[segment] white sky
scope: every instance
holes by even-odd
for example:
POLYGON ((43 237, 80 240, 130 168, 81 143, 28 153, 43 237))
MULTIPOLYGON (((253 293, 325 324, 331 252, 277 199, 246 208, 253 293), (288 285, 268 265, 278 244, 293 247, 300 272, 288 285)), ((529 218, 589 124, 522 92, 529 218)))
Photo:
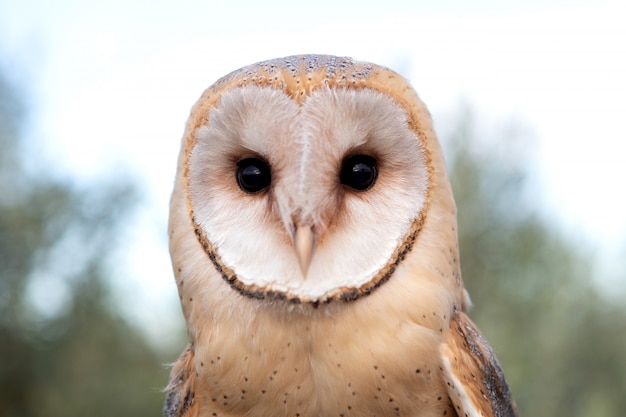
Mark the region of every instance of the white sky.
MULTIPOLYGON (((608 279, 626 281, 626 127, 626 1, 525 0, 518 3, 499 1, 384 1, 368 7, 367 2, 314 1, 300 7, 297 2, 217 2, 115 1, 104 2, 0 0, 0 54, 23 70, 33 102, 32 137, 43 145, 44 153, 56 171, 87 181, 114 170, 138 176, 149 197, 129 238, 133 277, 119 276, 119 284, 128 292, 144 294, 147 303, 175 305, 177 301, 166 247, 165 226, 179 143, 190 107, 205 88, 227 72, 260 60, 299 53, 325 53, 350 56, 395 68, 409 78, 433 114, 437 127, 462 99, 474 105, 480 120, 496 123, 513 117, 529 127, 538 138, 538 165, 533 168, 541 182, 537 198, 571 238, 599 245, 605 256, 603 270, 608 279)), ((140 319, 157 318, 165 324, 172 310, 168 308, 159 313, 136 307, 131 313, 140 319)))

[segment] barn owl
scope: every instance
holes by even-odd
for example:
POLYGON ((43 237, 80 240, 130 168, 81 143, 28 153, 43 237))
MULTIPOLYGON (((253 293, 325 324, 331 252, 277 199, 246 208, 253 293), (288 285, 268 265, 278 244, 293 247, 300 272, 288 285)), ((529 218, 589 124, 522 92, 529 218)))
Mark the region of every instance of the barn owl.
POLYGON ((262 62, 231 72, 205 91, 193 108, 184 133, 170 211, 169 233, 172 262, 190 342, 172 369, 164 406, 166 417, 183 416, 516 416, 516 407, 494 353, 465 312, 469 303, 461 278, 457 243, 456 210, 439 143, 426 108, 404 77, 384 67, 347 58, 305 54, 262 62))

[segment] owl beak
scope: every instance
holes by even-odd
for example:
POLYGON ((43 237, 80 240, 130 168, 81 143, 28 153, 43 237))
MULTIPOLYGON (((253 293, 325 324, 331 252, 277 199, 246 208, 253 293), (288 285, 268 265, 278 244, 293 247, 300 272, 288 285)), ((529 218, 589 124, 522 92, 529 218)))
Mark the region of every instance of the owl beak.
POLYGON ((311 226, 303 225, 301 226, 296 226, 293 236, 293 242, 296 253, 303 278, 306 279, 308 270, 315 250, 316 238, 311 226))

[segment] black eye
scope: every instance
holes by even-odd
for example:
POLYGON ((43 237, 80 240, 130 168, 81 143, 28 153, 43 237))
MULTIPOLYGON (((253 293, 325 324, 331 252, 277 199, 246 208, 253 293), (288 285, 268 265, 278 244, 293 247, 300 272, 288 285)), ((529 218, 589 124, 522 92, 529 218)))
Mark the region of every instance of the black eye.
POLYGON ((367 190, 373 186, 377 177, 377 170, 375 158, 365 155, 355 155, 347 158, 343 163, 340 175, 340 182, 345 185, 356 190, 361 191, 367 190))
POLYGON ((257 158, 247 158, 237 162, 237 168, 236 176, 239 187, 244 191, 250 193, 256 193, 266 188, 270 185, 271 179, 270 169, 266 162, 257 158))

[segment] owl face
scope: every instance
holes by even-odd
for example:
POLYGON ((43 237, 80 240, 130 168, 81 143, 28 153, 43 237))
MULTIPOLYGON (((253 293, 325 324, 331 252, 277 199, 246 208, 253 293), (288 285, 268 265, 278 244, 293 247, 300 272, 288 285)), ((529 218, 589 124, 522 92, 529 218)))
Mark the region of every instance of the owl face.
POLYGON ((367 82, 376 71, 405 83, 398 75, 384 68, 363 67, 344 58, 305 56, 267 62, 245 68, 222 79, 206 92, 193 111, 184 141, 180 162, 184 169, 187 208, 198 242, 223 279, 242 294, 257 298, 283 298, 296 302, 317 303, 335 299, 350 300, 369 293, 389 279, 412 246, 423 224, 429 193, 431 168, 429 151, 407 103, 381 86, 367 82))

